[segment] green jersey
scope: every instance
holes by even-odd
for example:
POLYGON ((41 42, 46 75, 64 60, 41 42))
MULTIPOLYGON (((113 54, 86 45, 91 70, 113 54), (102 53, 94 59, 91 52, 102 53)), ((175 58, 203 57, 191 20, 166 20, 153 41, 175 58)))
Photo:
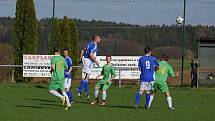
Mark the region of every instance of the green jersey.
POLYGON ((107 64, 103 66, 101 74, 103 75, 103 77, 101 81, 102 83, 106 83, 112 76, 116 76, 116 72, 114 67, 112 66, 114 65, 108 64, 107 64))
POLYGON ((63 82, 65 78, 64 77, 64 71, 67 67, 68 69, 68 66, 65 60, 62 56, 53 56, 51 59, 51 65, 54 65, 54 70, 52 76, 52 81, 57 83, 61 83, 63 82))
POLYGON ((155 83, 157 83, 161 84, 166 83, 167 77, 168 79, 168 75, 169 75, 173 77, 175 76, 174 73, 172 66, 165 61, 159 61, 159 69, 160 70, 156 71, 155 76, 155 83))

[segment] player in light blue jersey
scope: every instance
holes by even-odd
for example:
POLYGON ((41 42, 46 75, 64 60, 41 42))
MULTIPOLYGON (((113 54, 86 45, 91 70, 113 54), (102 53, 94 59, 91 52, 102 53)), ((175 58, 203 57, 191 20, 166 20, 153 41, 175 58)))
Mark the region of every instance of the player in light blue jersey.
POLYGON ((99 66, 99 62, 96 59, 97 54, 98 52, 98 48, 97 44, 100 43, 101 39, 101 37, 97 35, 94 35, 93 40, 93 42, 88 43, 85 47, 81 52, 80 57, 80 62, 83 62, 82 79, 79 86, 76 90, 77 90, 77 93, 80 98, 81 94, 83 88, 84 86, 85 92, 85 97, 86 97, 88 101, 89 99, 89 90, 88 92, 89 88, 88 85, 89 77, 91 73, 92 68, 94 63, 98 66, 99 66))
POLYGON ((148 110, 148 107, 150 99, 150 92, 153 87, 154 81, 154 79, 155 69, 159 68, 159 65, 157 59, 155 57, 151 56, 151 49, 148 47, 147 46, 144 50, 145 54, 144 56, 140 57, 139 61, 138 66, 141 72, 140 79, 141 81, 140 88, 137 94, 136 93, 135 104, 135 108, 138 108, 138 105, 141 97, 144 91, 145 92, 146 90, 146 105, 145 105, 148 110))
POLYGON ((71 104, 72 102, 73 104, 73 96, 71 91, 70 90, 72 79, 72 72, 71 74, 72 70, 72 60, 69 56, 68 51, 67 49, 64 49, 63 53, 64 51, 64 57, 66 62, 68 66, 68 69, 65 70, 64 73, 65 78, 64 87, 67 94, 69 98, 71 104))

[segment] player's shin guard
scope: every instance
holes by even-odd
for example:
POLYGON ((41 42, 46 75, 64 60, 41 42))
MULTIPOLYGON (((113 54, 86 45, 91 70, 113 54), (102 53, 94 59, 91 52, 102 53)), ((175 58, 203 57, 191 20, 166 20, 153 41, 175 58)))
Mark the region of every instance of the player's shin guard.
POLYGON ((167 101, 169 108, 172 108, 172 98, 171 97, 167 97, 167 101))
POLYGON ((140 92, 139 91, 136 95, 135 102, 135 106, 138 106, 142 93, 140 92))
POLYGON ((84 87, 85 80, 81 80, 78 90, 78 93, 81 93, 82 91, 83 85, 84 87))
POLYGON ((84 85, 85 93, 87 96, 89 93, 89 88, 87 80, 85 83, 84 81, 84 85))
POLYGON ((150 98, 150 94, 148 93, 146 93, 146 107, 149 107, 150 98))
POLYGON ((99 90, 95 90, 94 95, 96 100, 98 98, 99 90))
POLYGON ((107 96, 107 95, 106 91, 103 91, 102 94, 102 101, 105 101, 107 96))
POLYGON ((66 91, 67 96, 68 95, 70 103, 71 102, 73 102, 73 96, 71 91, 69 90, 70 91, 66 91))
POLYGON ((150 95, 150 99, 148 107, 150 107, 154 97, 153 95, 150 95))

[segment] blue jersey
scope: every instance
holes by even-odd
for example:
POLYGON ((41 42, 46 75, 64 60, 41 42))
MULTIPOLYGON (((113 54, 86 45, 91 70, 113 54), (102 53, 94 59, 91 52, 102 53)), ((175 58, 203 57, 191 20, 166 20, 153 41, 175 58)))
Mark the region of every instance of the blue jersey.
POLYGON ((140 79, 142 82, 147 82, 154 81, 154 77, 155 69, 156 67, 160 67, 159 66, 158 62, 156 58, 152 56, 142 56, 139 60, 138 66, 141 72, 140 79))
POLYGON ((97 43, 93 42, 88 43, 85 47, 83 56, 85 57, 83 58, 90 58, 90 54, 93 53, 95 57, 96 57, 98 50, 97 43))
POLYGON ((72 66, 72 59, 71 58, 67 56, 66 58, 65 56, 65 60, 68 66, 68 69, 65 70, 64 73, 65 78, 72 78, 72 74, 71 73, 68 75, 66 75, 66 71, 67 73, 72 66))

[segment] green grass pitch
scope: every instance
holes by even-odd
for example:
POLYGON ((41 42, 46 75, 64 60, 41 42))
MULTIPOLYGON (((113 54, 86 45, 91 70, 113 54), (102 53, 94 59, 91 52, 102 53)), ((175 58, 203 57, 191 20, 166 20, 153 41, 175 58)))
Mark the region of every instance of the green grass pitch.
MULTIPOLYGON (((166 99, 161 93, 157 93, 151 108, 150 110, 146 110, 142 108, 144 103, 145 97, 142 97, 139 109, 133 109, 134 98, 137 91, 137 87, 133 86, 125 87, 120 89, 116 87, 112 86, 108 91, 107 106, 103 107, 98 105, 91 105, 84 102, 76 102, 69 111, 64 111, 64 109, 61 105, 61 102, 56 98, 48 94, 47 85, 28 85, 18 84, 14 85, 0 85, 0 121, 215 121, 214 109, 215 110, 215 89, 197 89, 195 90, 187 88, 171 88, 171 92, 176 110, 175 111, 171 111, 167 109, 166 99)), ((90 93, 93 98, 93 88, 91 86, 90 93)), ((75 96, 76 101, 78 101, 76 95, 75 96)))

